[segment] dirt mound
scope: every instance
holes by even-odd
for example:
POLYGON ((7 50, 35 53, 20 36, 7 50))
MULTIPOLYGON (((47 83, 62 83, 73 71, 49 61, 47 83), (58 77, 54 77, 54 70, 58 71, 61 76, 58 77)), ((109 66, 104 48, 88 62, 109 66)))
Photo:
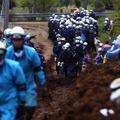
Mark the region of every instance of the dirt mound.
POLYGON ((55 115, 57 120, 89 120, 87 119, 94 120, 119 120, 120 118, 120 106, 116 105, 116 103, 110 101, 110 95, 111 91, 109 87, 110 83, 116 78, 120 77, 120 72, 119 67, 120 69, 120 62, 118 57, 118 59, 116 58, 115 60, 111 61, 107 64, 103 65, 95 65, 89 66, 86 72, 80 74, 80 75, 77 80, 75 88, 72 90, 66 102, 62 105, 61 110, 62 111, 63 111, 62 115, 55 115), (107 117, 105 117, 101 114, 100 114, 99 110, 104 108, 111 109, 112 109, 116 112, 115 113, 114 115, 110 115, 107 117))

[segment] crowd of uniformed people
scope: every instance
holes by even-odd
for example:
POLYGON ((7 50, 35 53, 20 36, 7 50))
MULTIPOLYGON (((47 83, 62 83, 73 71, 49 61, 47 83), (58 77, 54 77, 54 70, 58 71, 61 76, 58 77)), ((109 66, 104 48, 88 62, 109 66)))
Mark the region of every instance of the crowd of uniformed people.
MULTIPOLYGON (((82 69, 84 70, 85 63, 90 65, 93 61, 95 65, 104 64, 109 60, 112 59, 115 55, 120 53, 120 34, 111 44, 109 39, 107 40, 103 43, 98 39, 99 35, 99 27, 94 13, 93 10, 87 11, 89 10, 82 9, 81 11, 77 10, 69 15, 64 14, 62 15, 57 15, 53 14, 50 18, 48 25, 49 30, 49 34, 48 38, 52 40, 53 40, 54 44, 53 51, 54 60, 56 64, 56 70, 58 75, 63 74, 67 77, 71 72, 75 72, 77 74, 76 75, 80 73, 82 69), (95 53, 95 59, 94 57, 92 61, 90 56, 92 52, 95 53), (119 42, 117 43, 115 45, 115 42, 119 42)), ((120 78, 116 78, 110 85, 110 89, 113 90, 110 96, 110 100, 116 102, 116 104, 120 105, 120 78)), ((110 31, 115 21, 111 18, 106 17, 104 20, 103 27, 103 31, 105 32, 110 31)), ((109 113, 106 109, 103 109, 102 115, 106 116, 107 115, 111 114, 115 114, 115 110, 110 109, 109 113)))
MULTIPOLYGON (((99 28, 98 23, 96 19, 96 17, 93 11, 93 10, 88 11, 83 8, 81 11, 77 9, 72 13, 70 15, 66 14, 59 15, 53 14, 50 18, 49 22, 48 23, 48 28, 49 34, 48 38, 53 40, 54 43, 53 52, 54 59, 56 63, 56 69, 58 76, 61 72, 61 74, 65 74, 66 78, 71 71, 75 72, 77 76, 78 73, 79 74, 82 69, 82 65, 85 63, 91 64, 90 55, 91 51, 92 52, 96 53, 95 62, 95 64, 98 64, 103 62, 104 57, 103 53, 104 51, 103 42, 102 44, 100 40, 98 40, 99 34, 99 28)), ((106 31, 111 27, 108 25, 102 28, 106 31)), ((108 24, 109 22, 109 18, 105 18, 105 22, 106 20, 108 24)))

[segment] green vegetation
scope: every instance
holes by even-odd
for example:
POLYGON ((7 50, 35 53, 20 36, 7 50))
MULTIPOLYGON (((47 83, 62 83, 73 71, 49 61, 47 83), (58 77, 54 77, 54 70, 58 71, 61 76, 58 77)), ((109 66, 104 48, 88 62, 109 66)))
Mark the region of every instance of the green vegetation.
POLYGON ((110 31, 110 35, 112 39, 113 39, 120 34, 120 11, 113 13, 113 16, 115 20, 115 24, 113 26, 112 30, 110 31))
MULTIPOLYGON (((78 8, 82 7, 89 10, 89 8, 95 10, 93 11, 98 11, 115 10, 120 10, 120 4, 119 0, 100 0, 102 1, 98 0, 9 0, 10 2, 10 9, 11 9, 15 7, 21 7, 26 10, 27 8, 28 12, 32 13, 36 12, 40 13, 38 12, 56 12, 58 7, 65 7, 74 6, 78 8)), ((5 0, 0 0, 0 10, 2 6, 2 1, 3 1, 5 0)), ((21 10, 19 11, 14 10, 15 13, 21 12, 21 10)))
POLYGON ((104 41, 109 39, 110 37, 110 32, 108 30, 107 32, 103 31, 104 22, 105 18, 104 17, 100 17, 97 21, 98 21, 99 31, 99 37, 98 37, 100 41, 101 39, 101 42, 105 42, 104 41))
MULTIPOLYGON (((71 6, 76 7, 81 9, 82 7, 89 10, 92 9, 95 11, 102 12, 108 10, 120 10, 120 4, 119 0, 100 0, 102 1, 98 0, 10 0, 10 8, 13 8, 12 13, 16 13, 25 12, 25 13, 27 12, 31 13, 38 12, 36 13, 43 12, 59 12, 61 8, 64 8, 65 13, 66 11, 70 11, 69 6, 71 6), (59 7, 59 11, 58 9, 59 7)), ((2 4, 2 0, 0 0, 0 8, 2 4)))
POLYGON ((99 1, 95 1, 94 8, 93 7, 94 11, 99 12, 104 12, 105 10, 105 6, 103 2, 99 1))
MULTIPOLYGON (((27 8, 30 13, 35 12, 56 12, 58 7, 66 7, 66 8, 70 6, 74 6, 78 8, 82 7, 89 10, 89 8, 93 9, 94 11, 98 11, 113 10, 120 10, 120 4, 119 0, 100 0, 102 1, 96 0, 10 0, 10 4, 11 2, 13 6, 12 7, 16 6, 18 7, 27 8)), ((0 0, 1 1, 3 0, 0 0)))

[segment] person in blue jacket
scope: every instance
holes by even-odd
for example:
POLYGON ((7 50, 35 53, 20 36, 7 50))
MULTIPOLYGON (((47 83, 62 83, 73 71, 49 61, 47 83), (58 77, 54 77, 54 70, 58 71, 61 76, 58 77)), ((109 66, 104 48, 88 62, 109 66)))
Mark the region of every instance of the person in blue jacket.
MULTIPOLYGON (((26 82, 24 74, 22 69, 19 63, 15 61, 5 58, 6 49, 3 42, 0 42, 0 120, 15 120, 15 119, 17 112, 17 108, 20 106, 24 106, 26 93, 26 82)), ((23 117, 22 115, 21 117, 23 117)))
POLYGON ((10 47, 8 46, 12 45, 11 38, 10 39, 11 30, 13 29, 9 28, 6 28, 4 31, 5 40, 4 38, 3 42, 5 43, 6 47, 10 47))
POLYGON ((45 75, 43 71, 41 61, 38 55, 38 54, 35 49, 29 46, 24 45, 24 42, 25 32, 23 28, 18 26, 15 26, 11 31, 11 38, 13 45, 7 48, 6 57, 7 58, 14 60, 19 62, 24 72, 27 84, 25 107, 26 107, 26 120, 31 120, 33 114, 34 114, 37 104, 37 86, 34 80, 34 78, 37 78, 40 82, 41 87, 43 91, 41 92, 45 93, 46 91, 46 80, 45 75))

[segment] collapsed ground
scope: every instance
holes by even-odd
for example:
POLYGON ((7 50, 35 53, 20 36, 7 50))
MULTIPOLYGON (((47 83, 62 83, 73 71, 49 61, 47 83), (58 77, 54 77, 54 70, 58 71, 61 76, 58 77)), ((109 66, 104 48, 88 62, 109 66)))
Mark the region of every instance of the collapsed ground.
POLYGON ((35 39, 31 40, 34 42, 36 46, 40 47, 47 61, 47 66, 45 72, 46 75, 48 92, 46 97, 44 98, 41 97, 41 93, 39 83, 37 83, 38 87, 38 106, 32 120, 89 120, 87 119, 94 120, 119 120, 120 118, 120 106, 116 105, 116 103, 110 101, 109 97, 110 97, 111 90, 109 88, 110 83, 116 78, 120 77, 120 67, 119 56, 113 60, 104 65, 97 65, 91 64, 93 65, 88 65, 86 72, 83 72, 76 78, 73 76, 68 77, 67 79, 63 76, 57 76, 52 56, 52 50, 53 46, 52 41, 48 39, 48 31, 47 22, 43 22, 39 23, 13 23, 13 25, 19 25, 25 28, 26 29, 26 33, 31 33, 31 35, 37 35, 35 39), (114 115, 109 115, 108 117, 104 117, 104 116, 100 114, 99 110, 103 108, 112 109, 116 112, 115 113, 114 115))

